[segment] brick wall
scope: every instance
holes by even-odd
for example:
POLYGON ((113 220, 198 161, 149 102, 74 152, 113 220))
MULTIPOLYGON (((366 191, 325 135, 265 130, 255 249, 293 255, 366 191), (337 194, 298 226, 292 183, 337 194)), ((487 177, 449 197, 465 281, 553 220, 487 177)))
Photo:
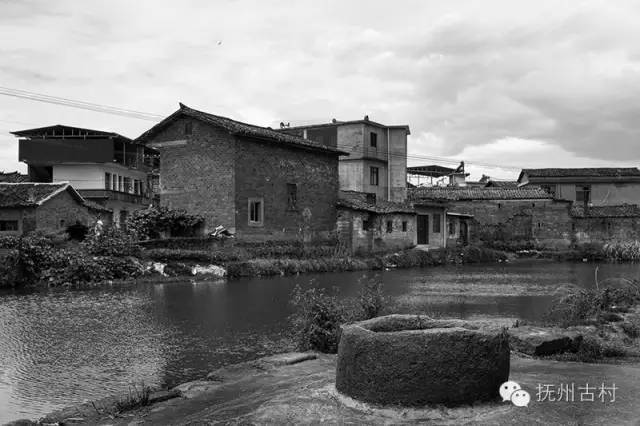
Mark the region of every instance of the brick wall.
POLYGON ((469 214, 474 216, 471 222, 472 230, 470 237, 472 241, 485 240, 532 240, 543 246, 565 246, 571 243, 571 219, 569 215, 570 203, 554 200, 472 200, 470 201, 456 201, 451 203, 450 211, 455 212, 469 214))
POLYGON ((283 239, 325 237, 335 230, 336 211, 335 207, 338 190, 338 156, 294 148, 274 142, 235 137, 217 127, 189 118, 180 118, 171 123, 148 142, 157 147, 161 155, 160 182, 160 201, 162 205, 186 210, 190 213, 203 215, 205 219, 205 232, 211 232, 216 226, 221 225, 236 233, 239 238, 248 237, 255 239, 283 239), (263 198, 263 226, 249 226, 248 215, 248 198, 263 198), (297 208, 293 210, 288 208, 287 183, 297 184, 297 208), (192 135, 185 135, 185 124, 191 121, 192 135))
POLYGON ((160 204, 171 208, 183 209, 190 213, 202 215, 205 219, 205 232, 210 232, 219 224, 235 232, 235 209, 234 205, 235 153, 235 138, 225 131, 190 118, 182 118, 175 121, 159 132, 149 143, 166 143, 158 148, 160 155, 160 204), (185 135, 185 124, 191 121, 192 135, 185 135))
POLYGON ((35 216, 36 228, 39 230, 64 230, 67 226, 75 224, 77 221, 85 225, 90 226, 94 224, 98 215, 77 201, 68 191, 64 191, 41 205, 35 209, 35 216))
POLYGON ((317 152, 286 147, 275 142, 260 142, 247 139, 238 140, 236 152, 235 191, 236 219, 236 230, 239 237, 250 236, 251 238, 286 239, 303 238, 301 239, 325 238, 336 230, 336 205, 338 193, 338 156, 317 152), (264 203, 263 226, 249 226, 249 198, 261 198, 264 203), (297 197, 295 209, 289 207, 287 184, 295 184, 297 197))
POLYGON ((606 242, 618 240, 622 241, 635 240, 640 240, 640 217, 618 218, 591 218, 574 218, 574 232, 575 242, 579 243, 596 242, 606 242))
POLYGON ((340 242, 350 248, 352 252, 357 253, 382 252, 405 249, 416 245, 416 215, 399 213, 379 214, 345 208, 339 208, 337 221, 338 237, 340 242), (369 230, 363 229, 363 221, 369 221, 370 225, 369 230), (392 232, 387 232, 387 221, 392 221, 392 232), (407 223, 407 230, 403 232, 402 223, 407 223))

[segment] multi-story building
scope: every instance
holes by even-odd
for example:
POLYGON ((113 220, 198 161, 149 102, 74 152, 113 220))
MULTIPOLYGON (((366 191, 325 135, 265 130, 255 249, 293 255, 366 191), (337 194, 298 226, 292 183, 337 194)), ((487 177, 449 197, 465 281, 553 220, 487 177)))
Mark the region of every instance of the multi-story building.
POLYGON ((334 120, 330 123, 293 127, 282 127, 280 131, 345 151, 350 155, 340 158, 339 169, 339 178, 340 190, 373 193, 380 200, 402 202, 406 201, 407 173, 407 137, 410 133, 409 125, 395 125, 387 126, 370 120, 366 115, 363 120, 347 121, 340 121, 334 120))
POLYGON ((554 198, 571 201, 589 206, 609 206, 627 204, 640 204, 640 169, 635 168, 560 168, 522 169, 518 179, 519 186, 538 186, 550 193, 554 198))
POLYGON ((108 132, 62 125, 56 125, 47 127, 11 132, 19 138, 19 160, 27 164, 29 181, 34 182, 68 182, 83 198, 97 203, 113 211, 113 222, 123 224, 129 212, 145 207, 154 202, 154 186, 157 181, 157 171, 159 164, 159 156, 156 151, 119 134, 108 132))

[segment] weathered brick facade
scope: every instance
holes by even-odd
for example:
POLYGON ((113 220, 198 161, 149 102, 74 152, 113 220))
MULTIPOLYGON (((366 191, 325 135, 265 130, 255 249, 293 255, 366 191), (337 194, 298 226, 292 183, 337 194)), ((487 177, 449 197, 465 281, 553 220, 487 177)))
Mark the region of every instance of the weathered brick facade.
POLYGON ((571 241, 572 229, 572 221, 570 215, 570 203, 556 200, 524 199, 517 200, 463 200, 450 202, 451 210, 461 213, 473 215, 471 225, 474 230, 471 234, 471 240, 531 240, 542 246, 560 247, 569 245, 571 241))
POLYGON ((210 232, 220 224, 236 233, 239 238, 264 239, 326 238, 335 231, 338 187, 338 154, 334 151, 315 150, 271 140, 234 134, 219 126, 185 115, 173 119, 144 141, 157 147, 161 154, 160 184, 161 204, 205 216, 205 232, 210 232), (260 200, 261 224, 249 223, 249 200, 260 200), (291 203, 291 189, 295 184, 295 203, 291 203))
POLYGON ((14 231, 6 231, 0 232, 0 235, 23 235, 37 230, 50 231, 64 231, 68 226, 79 222, 85 225, 90 226, 94 225, 97 220, 101 219, 106 223, 110 222, 110 214, 105 212, 101 212, 91 209, 84 205, 66 191, 58 194, 38 206, 34 206, 18 208, 0 208, 0 220, 14 220, 18 222, 18 230, 14 231))
POLYGON ((416 246, 416 215, 411 213, 391 213, 381 214, 340 207, 338 211, 337 227, 339 240, 356 253, 382 252, 405 249, 416 246), (388 222, 391 222, 391 228, 388 228, 388 222), (363 222, 368 222, 366 229, 363 222))

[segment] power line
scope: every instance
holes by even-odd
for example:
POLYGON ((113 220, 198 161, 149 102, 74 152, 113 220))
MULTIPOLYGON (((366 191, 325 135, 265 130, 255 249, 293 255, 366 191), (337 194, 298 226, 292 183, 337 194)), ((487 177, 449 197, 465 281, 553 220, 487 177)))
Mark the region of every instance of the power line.
MULTIPOLYGON (((165 118, 162 115, 117 107, 53 96, 39 93, 4 87, 0 86, 0 95, 2 95, 40 102, 53 104, 121 116, 157 122, 165 118)), ((404 152, 394 151, 390 151, 388 157, 403 158, 422 161, 426 160, 449 164, 459 164, 460 160, 451 159, 443 157, 409 154, 404 152)), ((469 161, 465 161, 466 164, 481 167, 520 170, 521 167, 508 166, 486 163, 469 161)), ((365 153, 365 148, 355 148, 350 151, 356 153, 365 153)))
POLYGON ((81 109, 121 116, 152 121, 159 121, 165 117, 161 115, 122 108, 75 100, 38 93, 15 89, 0 86, 0 94, 2 95, 40 102, 53 104, 81 109))

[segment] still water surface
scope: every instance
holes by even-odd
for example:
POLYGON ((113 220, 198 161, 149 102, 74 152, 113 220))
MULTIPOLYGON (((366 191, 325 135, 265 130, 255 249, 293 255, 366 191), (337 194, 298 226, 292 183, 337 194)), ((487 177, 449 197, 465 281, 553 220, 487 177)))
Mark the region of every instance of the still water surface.
MULTIPOLYGON (((511 264, 451 266, 378 272, 359 272, 208 282, 190 281, 88 290, 56 290, 40 292, 0 294, 0 423, 19 418, 36 418, 57 408, 123 391, 132 383, 143 383, 155 386, 169 386, 204 376, 210 371, 223 365, 292 349, 291 341, 287 336, 287 317, 291 312, 288 300, 294 286, 331 288, 337 285, 341 298, 354 297, 360 290, 365 279, 380 279, 397 312, 423 313, 465 318, 496 315, 531 319, 540 317, 550 303, 557 288, 569 285, 594 286, 596 265, 560 263, 545 261, 519 261, 511 264)), ((640 265, 601 265, 598 272, 600 282, 614 277, 640 278, 640 265)))

